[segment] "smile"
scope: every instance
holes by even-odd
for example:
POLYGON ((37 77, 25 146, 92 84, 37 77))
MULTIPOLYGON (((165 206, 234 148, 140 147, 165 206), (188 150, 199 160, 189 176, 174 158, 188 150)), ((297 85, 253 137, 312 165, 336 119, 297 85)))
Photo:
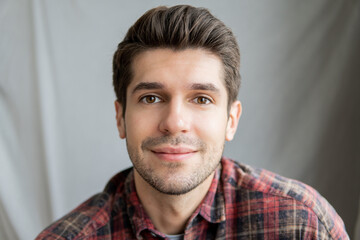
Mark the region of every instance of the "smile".
POLYGON ((159 159, 166 161, 176 162, 177 161, 183 161, 191 157, 198 152, 197 151, 191 148, 183 147, 159 147, 161 148, 157 148, 151 149, 151 152, 156 155, 159 159))

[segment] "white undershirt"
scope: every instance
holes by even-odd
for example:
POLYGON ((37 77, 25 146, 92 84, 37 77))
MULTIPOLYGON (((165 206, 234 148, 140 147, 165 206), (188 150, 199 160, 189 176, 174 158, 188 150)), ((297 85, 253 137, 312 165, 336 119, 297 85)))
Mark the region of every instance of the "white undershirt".
POLYGON ((184 238, 184 234, 180 234, 176 235, 167 235, 165 236, 172 240, 183 240, 184 238))

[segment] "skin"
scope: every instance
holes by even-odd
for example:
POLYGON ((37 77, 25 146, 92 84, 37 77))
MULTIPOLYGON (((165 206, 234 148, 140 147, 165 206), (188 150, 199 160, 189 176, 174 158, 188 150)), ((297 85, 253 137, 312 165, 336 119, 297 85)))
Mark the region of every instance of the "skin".
POLYGON ((120 137, 126 139, 129 155, 134 167, 135 186, 140 200, 149 216, 158 230, 166 234, 177 234, 183 232, 186 222, 205 196, 209 188, 223 152, 225 140, 229 141, 233 139, 241 113, 241 105, 239 101, 232 102, 228 113, 227 93, 223 77, 223 67, 220 58, 210 52, 200 49, 190 49, 179 51, 175 51, 168 49, 157 49, 143 52, 134 59, 132 67, 134 76, 127 90, 127 103, 125 117, 122 113, 122 105, 116 100, 115 104, 117 125, 120 137))

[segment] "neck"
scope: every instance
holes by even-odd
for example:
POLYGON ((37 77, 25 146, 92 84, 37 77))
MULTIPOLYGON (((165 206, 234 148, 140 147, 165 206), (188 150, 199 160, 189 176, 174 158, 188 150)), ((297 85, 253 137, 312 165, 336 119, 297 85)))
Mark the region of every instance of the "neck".
POLYGON ((183 233, 187 223, 192 214, 199 205, 207 193, 213 179, 214 173, 209 176, 206 180, 194 189, 185 194, 179 195, 170 195, 161 193, 148 184, 135 170, 134 172, 136 191, 143 206, 153 223, 156 229, 165 234, 171 235, 183 233))

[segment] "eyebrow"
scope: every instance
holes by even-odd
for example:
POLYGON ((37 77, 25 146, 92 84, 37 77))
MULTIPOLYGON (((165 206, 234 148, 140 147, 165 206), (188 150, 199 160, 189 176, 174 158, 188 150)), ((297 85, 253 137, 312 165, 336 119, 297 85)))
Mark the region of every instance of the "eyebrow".
POLYGON ((190 89, 195 90, 201 90, 210 91, 218 93, 220 92, 219 88, 217 88, 214 84, 210 83, 195 83, 190 85, 190 89))
POLYGON ((164 85, 160 83, 156 82, 142 82, 138 84, 137 84, 133 90, 132 93, 133 93, 140 90, 146 90, 163 89, 164 87, 164 85))
MULTIPOLYGON (((137 84, 133 90, 132 93, 135 93, 136 91, 143 90, 151 90, 164 89, 165 87, 162 83, 154 82, 142 82, 138 84, 137 84)), ((190 84, 189 89, 194 90, 200 90, 209 91, 213 92, 218 93, 220 92, 219 88, 217 88, 214 84, 210 83, 193 83, 195 84, 190 84)))

